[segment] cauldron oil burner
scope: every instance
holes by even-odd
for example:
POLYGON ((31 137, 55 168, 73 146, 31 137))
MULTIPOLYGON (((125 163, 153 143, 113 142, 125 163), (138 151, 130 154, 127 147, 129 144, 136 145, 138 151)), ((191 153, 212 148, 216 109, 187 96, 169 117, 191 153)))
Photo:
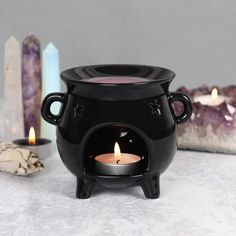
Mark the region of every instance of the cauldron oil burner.
POLYGON ((175 75, 172 71, 159 67, 139 65, 95 65, 75 68, 67 70, 61 73, 61 77, 67 86, 67 93, 51 93, 45 97, 42 106, 42 116, 48 122, 57 126, 57 144, 60 156, 65 165, 77 178, 77 189, 76 194, 77 198, 89 198, 96 185, 111 188, 120 188, 134 186, 141 186, 147 198, 158 198, 160 193, 159 186, 159 178, 172 161, 176 148, 176 125, 184 122, 190 117, 192 109, 190 100, 186 95, 179 93, 169 93, 168 87, 175 75), (184 108, 182 114, 175 114, 171 104, 175 101, 182 102, 184 108), (53 114, 50 109, 53 102, 61 102, 61 108, 59 114, 53 114))

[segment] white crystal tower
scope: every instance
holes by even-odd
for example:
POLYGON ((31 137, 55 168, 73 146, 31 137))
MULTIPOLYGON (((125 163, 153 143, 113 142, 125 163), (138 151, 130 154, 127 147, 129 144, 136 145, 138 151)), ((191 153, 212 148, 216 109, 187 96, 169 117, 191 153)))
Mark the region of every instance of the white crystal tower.
POLYGON ((21 70, 21 60, 20 45, 18 41, 17 41, 13 35, 6 41, 5 45, 4 68, 4 100, 3 104, 4 122, 4 139, 8 141, 12 141, 13 139, 20 138, 24 137, 24 132, 23 109, 22 93, 21 70))
MULTIPOLYGON (((58 50, 54 45, 54 44, 50 42, 43 51, 43 68, 42 93, 42 98, 43 98, 48 94, 54 92, 60 92, 61 90, 60 84, 59 65, 59 54, 58 50)), ((41 118, 41 136, 45 138, 51 139, 54 143, 55 142, 56 136, 56 130, 55 126, 49 124, 41 118)), ((60 107, 60 104, 53 104, 51 109, 52 113, 57 114, 60 107)))

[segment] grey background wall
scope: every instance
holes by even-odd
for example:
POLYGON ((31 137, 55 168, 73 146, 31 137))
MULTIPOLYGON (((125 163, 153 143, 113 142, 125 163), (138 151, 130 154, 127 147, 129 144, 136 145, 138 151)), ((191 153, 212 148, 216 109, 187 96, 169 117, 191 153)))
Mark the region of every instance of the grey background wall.
MULTIPOLYGON (((235 82, 236 50, 236 0, 230 0, 178 0, 99 0, 39 0, 35 1, 29 0, 1 0, 0 7, 0 86, 3 82, 3 66, 4 44, 10 35, 15 35, 20 41, 31 32, 35 33, 41 41, 42 49, 50 40, 60 49, 61 63, 61 69, 87 64, 106 63, 131 63, 159 65, 173 69, 177 75, 176 79, 173 83, 171 89, 174 89, 182 85, 193 87, 206 83, 210 85, 227 85, 235 82)), ((2 97, 2 87, 0 93, 2 97)))

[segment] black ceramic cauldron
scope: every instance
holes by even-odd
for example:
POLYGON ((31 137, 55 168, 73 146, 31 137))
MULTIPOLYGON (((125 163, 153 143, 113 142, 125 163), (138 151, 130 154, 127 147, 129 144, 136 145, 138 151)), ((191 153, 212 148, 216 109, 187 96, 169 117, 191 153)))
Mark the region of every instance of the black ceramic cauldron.
POLYGON ((186 95, 178 93, 169 93, 168 87, 175 75, 172 71, 159 67, 139 65, 96 65, 75 68, 67 70, 61 73, 61 77, 67 86, 67 93, 51 93, 45 97, 42 106, 42 116, 48 122, 57 126, 57 144, 60 156, 65 165, 77 178, 77 189, 76 194, 77 198, 89 198, 96 185, 110 188, 135 186, 141 186, 147 198, 159 198, 159 178, 172 161, 176 150, 176 125, 185 122, 191 115, 192 108, 190 100, 186 95), (140 157, 140 161, 130 169, 128 163, 120 174, 116 170, 118 163, 112 165, 110 170, 106 172, 106 167, 98 169, 95 157, 102 154, 113 153, 115 142, 118 142, 122 153, 133 154, 140 157), (174 100, 183 103, 183 113, 176 115, 172 107, 174 100), (58 115, 52 114, 50 108, 53 102, 60 102, 62 107, 58 115))

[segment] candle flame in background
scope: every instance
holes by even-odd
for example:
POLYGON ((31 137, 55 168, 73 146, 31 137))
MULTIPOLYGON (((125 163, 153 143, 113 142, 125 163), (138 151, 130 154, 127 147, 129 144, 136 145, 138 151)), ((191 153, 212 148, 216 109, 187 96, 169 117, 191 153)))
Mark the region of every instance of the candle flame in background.
POLYGON ((118 161, 121 159, 121 153, 120 148, 118 143, 116 141, 114 148, 114 152, 115 160, 118 161))
POLYGON ((217 99, 218 97, 218 92, 217 88, 213 88, 211 94, 212 99, 217 99))
POLYGON ((31 145, 34 145, 36 143, 36 139, 35 130, 32 126, 29 131, 28 143, 31 145))

